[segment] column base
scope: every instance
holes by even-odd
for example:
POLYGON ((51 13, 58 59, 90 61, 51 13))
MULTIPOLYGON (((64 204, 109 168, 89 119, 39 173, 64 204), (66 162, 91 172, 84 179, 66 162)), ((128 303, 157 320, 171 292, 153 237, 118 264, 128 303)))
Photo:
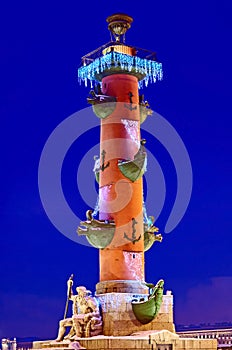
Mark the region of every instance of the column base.
POLYGON ((148 288, 139 281, 133 280, 111 280, 109 281, 103 281, 96 284, 96 294, 117 293, 124 293, 143 294, 148 294, 148 288))
POLYGON ((137 297, 142 297, 146 298, 147 294, 119 293, 115 293, 97 294, 96 297, 100 303, 101 307, 103 322, 103 334, 107 336, 126 336, 136 332, 155 330, 161 330, 165 329, 171 332, 175 332, 175 326, 173 322, 173 297, 169 291, 167 294, 163 296, 163 301, 159 312, 156 318, 151 322, 147 324, 143 324, 138 321, 133 313, 131 301, 137 297))

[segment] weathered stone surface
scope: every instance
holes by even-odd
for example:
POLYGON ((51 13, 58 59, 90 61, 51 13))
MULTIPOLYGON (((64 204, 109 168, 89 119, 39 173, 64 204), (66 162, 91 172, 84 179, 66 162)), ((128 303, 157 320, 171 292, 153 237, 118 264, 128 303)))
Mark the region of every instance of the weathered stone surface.
POLYGON ((110 293, 125 293, 144 294, 148 295, 148 288, 144 285, 142 285, 139 281, 131 280, 112 280, 108 281, 104 281, 97 283, 96 288, 96 293, 97 295, 101 294, 110 293))
MULTIPOLYGON (((97 295, 102 307, 102 311, 104 335, 100 335, 89 338, 79 338, 77 340, 81 347, 88 350, 107 350, 111 349, 116 350, 158 350, 160 345, 171 345, 173 350, 217 350, 217 339, 211 339, 181 338, 175 331, 175 327, 173 321, 173 297, 170 292, 163 296, 163 302, 159 314, 151 323, 143 325, 134 316, 131 305, 131 300, 135 297, 146 297, 146 295, 137 295, 130 293, 109 293, 97 295)), ((52 350, 68 350, 72 349, 71 345, 69 341, 65 341, 57 343, 53 341, 47 341, 45 342, 33 342, 33 349, 52 350)))
MULTIPOLYGON (((134 335, 121 337, 111 336, 99 336, 88 338, 79 338, 77 342, 80 349, 95 350, 107 350, 111 349, 116 350, 150 350, 159 349, 159 346, 167 345, 171 345, 173 350, 217 350, 217 339, 205 339, 185 338, 181 338, 175 333, 164 330, 159 331, 157 330, 149 331, 145 331, 134 333, 134 335)), ((33 349, 54 350, 58 349, 61 350, 66 350, 75 349, 73 343, 65 341, 58 343, 48 341, 44 342, 33 342, 33 349)))
POLYGON ((147 294, 118 293, 108 293, 104 294, 96 295, 101 305, 103 322, 103 335, 126 336, 132 333, 140 331, 155 330, 153 329, 160 330, 165 329, 174 332, 175 328, 173 322, 173 297, 169 291, 167 294, 163 296, 163 301, 161 306, 160 311, 156 318, 151 322, 147 324, 143 325, 137 320, 133 312, 132 308, 131 301, 136 298, 147 298, 147 294))

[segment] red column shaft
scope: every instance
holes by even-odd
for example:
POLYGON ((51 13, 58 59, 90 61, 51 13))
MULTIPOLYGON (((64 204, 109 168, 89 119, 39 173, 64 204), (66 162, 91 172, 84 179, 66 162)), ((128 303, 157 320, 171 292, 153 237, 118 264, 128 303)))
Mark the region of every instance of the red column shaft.
POLYGON ((114 220, 116 225, 116 230, 112 241, 109 247, 100 251, 100 281, 113 280, 140 280, 144 279, 144 255, 143 250, 144 246, 143 235, 143 199, 142 178, 133 182, 126 178, 121 172, 118 166, 118 160, 132 160, 140 147, 140 126, 138 86, 138 81, 135 76, 127 74, 114 74, 103 78, 102 83, 102 88, 103 94, 109 95, 118 97, 116 107, 113 113, 101 122, 101 138, 100 143, 101 165, 104 159, 105 169, 100 172, 99 205, 100 219, 107 220, 114 220))

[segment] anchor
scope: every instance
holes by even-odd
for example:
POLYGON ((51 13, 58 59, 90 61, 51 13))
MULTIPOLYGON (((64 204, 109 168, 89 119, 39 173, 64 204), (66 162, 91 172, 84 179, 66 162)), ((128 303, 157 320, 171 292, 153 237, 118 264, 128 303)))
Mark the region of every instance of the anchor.
POLYGON ((135 226, 138 222, 133 218, 132 219, 132 235, 131 239, 124 231, 124 238, 125 238, 130 241, 134 243, 133 244, 141 239, 141 234, 137 239, 136 236, 136 230, 135 226))
POLYGON ((102 165, 100 166, 100 170, 103 171, 108 167, 109 167, 110 163, 109 160, 105 166, 105 158, 106 152, 104 149, 101 154, 102 158, 102 165))
POLYGON ((134 96, 131 91, 128 93, 128 94, 130 102, 130 105, 126 104, 124 104, 124 107, 130 110, 130 111, 138 109, 137 108, 137 106, 134 106, 133 108, 133 104, 132 97, 134 96))

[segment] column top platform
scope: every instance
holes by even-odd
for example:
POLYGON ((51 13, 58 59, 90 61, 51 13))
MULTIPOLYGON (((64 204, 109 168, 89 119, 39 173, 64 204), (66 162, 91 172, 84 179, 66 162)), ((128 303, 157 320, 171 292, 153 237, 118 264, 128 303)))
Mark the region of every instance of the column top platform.
POLYGON ((107 17, 108 27, 111 33, 111 41, 90 52, 83 56, 81 60, 82 62, 81 66, 78 70, 78 74, 79 82, 85 82, 86 87, 88 80, 91 84, 95 83, 99 83, 105 76, 115 74, 130 74, 137 77, 139 84, 139 88, 143 87, 143 82, 147 86, 149 82, 155 83, 158 80, 162 80, 163 75, 162 64, 157 61, 156 54, 155 52, 130 45, 125 45, 125 33, 130 28, 133 18, 124 14, 115 14, 107 17), (113 41, 113 36, 116 41, 113 41))

